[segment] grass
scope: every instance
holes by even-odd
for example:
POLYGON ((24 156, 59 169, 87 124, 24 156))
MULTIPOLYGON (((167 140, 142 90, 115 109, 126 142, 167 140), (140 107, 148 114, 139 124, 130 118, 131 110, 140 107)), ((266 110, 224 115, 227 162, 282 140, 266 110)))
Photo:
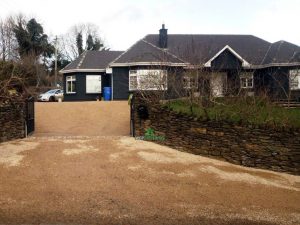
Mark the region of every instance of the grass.
POLYGON ((191 103, 186 100, 179 99, 168 102, 166 106, 175 111, 207 120, 225 121, 242 124, 263 125, 274 127, 285 127, 300 128, 300 109, 284 108, 274 105, 267 101, 263 99, 255 98, 222 98, 216 99, 216 103, 210 104, 206 107, 202 107, 201 104, 191 103))

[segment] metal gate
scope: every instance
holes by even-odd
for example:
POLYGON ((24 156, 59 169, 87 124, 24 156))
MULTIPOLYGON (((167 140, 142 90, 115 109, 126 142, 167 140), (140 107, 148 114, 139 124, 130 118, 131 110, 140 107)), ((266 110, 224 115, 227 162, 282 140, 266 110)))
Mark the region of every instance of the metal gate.
POLYGON ((134 115, 135 107, 134 103, 135 99, 135 95, 133 94, 129 97, 130 99, 130 135, 134 137, 135 137, 135 126, 134 115))
POLYGON ((33 133, 35 129, 34 111, 34 99, 35 98, 31 97, 27 99, 26 104, 26 135, 29 135, 33 133))

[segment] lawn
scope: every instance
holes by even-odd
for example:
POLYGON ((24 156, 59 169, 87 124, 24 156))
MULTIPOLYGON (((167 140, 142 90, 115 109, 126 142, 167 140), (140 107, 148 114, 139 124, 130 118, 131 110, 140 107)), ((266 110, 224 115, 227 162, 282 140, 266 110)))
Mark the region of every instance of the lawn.
POLYGON ((208 106, 204 107, 200 104, 194 103, 192 104, 188 101, 183 99, 173 100, 167 103, 166 102, 166 106, 175 111, 178 112, 194 116, 203 119, 222 121, 228 121, 236 123, 240 123, 258 125, 266 125, 274 127, 287 127, 300 128, 300 109, 292 108, 283 108, 275 105, 263 99, 255 98, 240 98, 242 99, 234 98, 219 98, 215 102, 208 104, 208 106))

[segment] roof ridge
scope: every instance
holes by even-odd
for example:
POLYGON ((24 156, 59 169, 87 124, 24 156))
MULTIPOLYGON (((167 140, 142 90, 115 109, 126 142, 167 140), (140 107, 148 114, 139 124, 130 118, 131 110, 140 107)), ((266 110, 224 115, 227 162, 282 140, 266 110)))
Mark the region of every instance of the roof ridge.
POLYGON ((110 63, 109 64, 110 67, 110 64, 114 63, 118 60, 125 54, 130 50, 136 45, 137 45, 138 42, 142 40, 143 39, 140 39, 137 41, 130 47, 121 54, 114 60, 110 63))
POLYGON ((149 42, 143 39, 142 40, 143 42, 163 52, 164 52, 177 59, 180 61, 184 62, 182 63, 188 63, 186 62, 177 56, 171 53, 167 50, 164 50, 149 42))
MULTIPOLYGON (((258 38, 257 36, 250 34, 220 34, 222 33, 217 34, 205 33, 201 34, 197 34, 189 33, 185 34, 177 33, 178 34, 174 33, 176 34, 167 34, 170 35, 178 35, 182 36, 186 35, 193 36, 191 35, 197 36, 197 35, 199 36, 204 35, 208 35, 223 36, 253 36, 258 38)), ((152 35, 157 35, 157 36, 160 34, 156 34, 152 33, 154 34, 148 34, 145 36, 152 35)))
POLYGON ((107 67, 110 67, 110 64, 114 62, 117 58, 125 52, 126 51, 114 51, 117 52, 121 52, 121 53, 118 57, 107 64, 107 67))
POLYGON ((82 58, 81 59, 76 67, 76 69, 80 69, 81 66, 84 60, 87 53, 87 50, 85 50, 82 54, 82 58))
MULTIPOLYGON (((191 34, 168 34, 169 37, 169 35, 172 36, 177 36, 175 35, 180 36, 232 36, 239 37, 237 36, 252 37, 268 43, 270 44, 272 43, 262 38, 252 34, 208 34, 210 33, 206 34, 193 34, 189 33, 191 34)), ((160 34, 148 34, 146 36, 154 35, 157 36, 160 34)), ((287 42, 286 40, 285 42, 287 42)), ((291 44, 293 44, 292 42, 291 44)))
POLYGON ((265 53, 264 57, 262 59, 260 64, 258 65, 264 65, 265 61, 266 60, 271 48, 273 44, 274 43, 270 43, 270 44, 267 51, 265 53))

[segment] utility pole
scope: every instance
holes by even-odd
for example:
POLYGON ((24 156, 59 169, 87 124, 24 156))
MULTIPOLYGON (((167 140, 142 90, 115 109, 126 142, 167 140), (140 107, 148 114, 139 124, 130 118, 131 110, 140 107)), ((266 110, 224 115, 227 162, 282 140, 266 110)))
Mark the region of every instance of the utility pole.
POLYGON ((55 88, 57 88, 57 42, 58 40, 56 35, 55 42, 55 88))

